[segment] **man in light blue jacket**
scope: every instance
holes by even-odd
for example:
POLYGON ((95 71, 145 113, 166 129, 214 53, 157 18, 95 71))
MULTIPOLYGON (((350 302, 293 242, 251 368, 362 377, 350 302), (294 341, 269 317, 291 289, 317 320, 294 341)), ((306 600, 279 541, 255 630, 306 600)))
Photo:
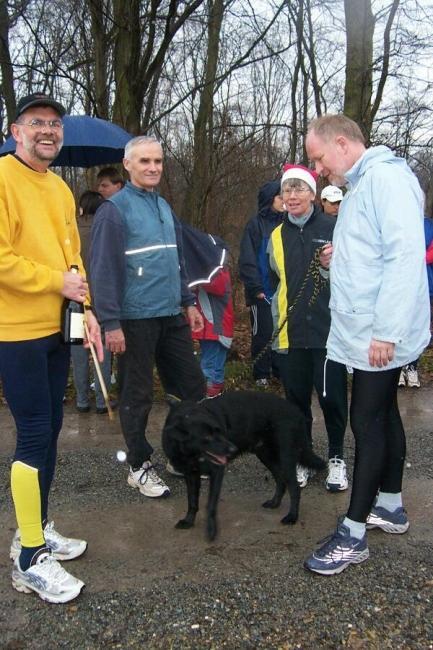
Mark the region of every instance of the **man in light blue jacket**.
POLYGON ((331 328, 327 343, 327 358, 354 367, 350 415, 355 441, 355 461, 351 499, 347 515, 327 542, 306 560, 305 567, 320 574, 330 575, 341 572, 350 564, 360 563, 369 557, 366 528, 379 528, 388 533, 405 533, 410 526, 402 502, 402 480, 406 448, 405 435, 397 404, 397 388, 401 367, 416 359, 429 342, 430 309, 425 260, 423 221, 423 195, 417 180, 405 161, 396 157, 385 145, 366 149, 363 135, 357 124, 343 115, 325 115, 311 122, 306 141, 307 152, 318 172, 334 185, 348 185, 348 190, 341 204, 332 244, 325 246, 321 256, 321 265, 330 269, 331 295, 331 328))

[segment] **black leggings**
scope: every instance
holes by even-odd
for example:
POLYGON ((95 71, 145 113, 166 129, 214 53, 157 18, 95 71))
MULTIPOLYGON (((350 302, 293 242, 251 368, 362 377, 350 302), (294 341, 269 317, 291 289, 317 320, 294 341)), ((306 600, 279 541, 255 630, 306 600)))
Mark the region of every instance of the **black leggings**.
POLYGON ((405 434, 397 404, 397 392, 400 368, 390 370, 372 372, 354 369, 350 413, 350 421, 355 440, 355 460, 352 491, 348 517, 357 522, 365 522, 370 511, 379 488, 382 492, 401 493, 406 447, 405 434))

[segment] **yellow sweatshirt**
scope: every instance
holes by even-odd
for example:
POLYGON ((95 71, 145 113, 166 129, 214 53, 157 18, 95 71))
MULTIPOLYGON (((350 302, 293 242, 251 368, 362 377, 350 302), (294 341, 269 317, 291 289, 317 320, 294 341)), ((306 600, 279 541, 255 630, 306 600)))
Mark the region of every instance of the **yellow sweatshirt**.
POLYGON ((80 254, 80 244, 75 215, 75 205, 73 195, 63 180, 52 172, 40 173, 31 169, 11 155, 0 158, 0 341, 15 341, 35 339, 53 334, 60 330, 60 318, 62 301, 63 274, 73 264, 78 264, 80 272, 84 275, 80 254))

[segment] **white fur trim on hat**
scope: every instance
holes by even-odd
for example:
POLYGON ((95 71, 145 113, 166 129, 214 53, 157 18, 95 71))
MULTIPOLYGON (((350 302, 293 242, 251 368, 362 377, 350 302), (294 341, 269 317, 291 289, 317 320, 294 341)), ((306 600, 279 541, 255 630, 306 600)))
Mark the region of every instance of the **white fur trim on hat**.
POLYGON ((306 170, 299 167, 293 167, 284 172, 281 181, 281 188, 284 182, 290 179, 296 179, 304 181, 316 195, 316 188, 317 190, 316 182, 312 174, 306 170))

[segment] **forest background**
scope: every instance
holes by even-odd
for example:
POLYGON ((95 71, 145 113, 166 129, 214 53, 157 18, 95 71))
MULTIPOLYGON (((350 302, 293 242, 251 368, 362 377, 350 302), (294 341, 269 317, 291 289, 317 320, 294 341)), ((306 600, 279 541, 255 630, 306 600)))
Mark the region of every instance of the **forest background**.
MULTIPOLYGON (((386 144, 407 160, 419 178, 426 195, 426 214, 433 214, 433 84, 431 66, 433 50, 433 2, 421 0, 192 0, 0 0, 0 142, 6 137, 20 96, 39 90, 59 98, 71 114, 86 114, 114 121, 133 134, 154 134, 161 140, 166 156, 161 192, 181 218, 206 231, 222 236, 231 247, 236 303, 241 303, 236 264, 240 238, 246 221, 256 212, 258 189, 263 182, 277 178, 285 161, 308 164, 304 144, 308 120, 324 113, 343 111, 361 125, 369 144, 386 144)), ((59 171, 76 194, 93 185, 97 170, 63 169, 59 171)))

